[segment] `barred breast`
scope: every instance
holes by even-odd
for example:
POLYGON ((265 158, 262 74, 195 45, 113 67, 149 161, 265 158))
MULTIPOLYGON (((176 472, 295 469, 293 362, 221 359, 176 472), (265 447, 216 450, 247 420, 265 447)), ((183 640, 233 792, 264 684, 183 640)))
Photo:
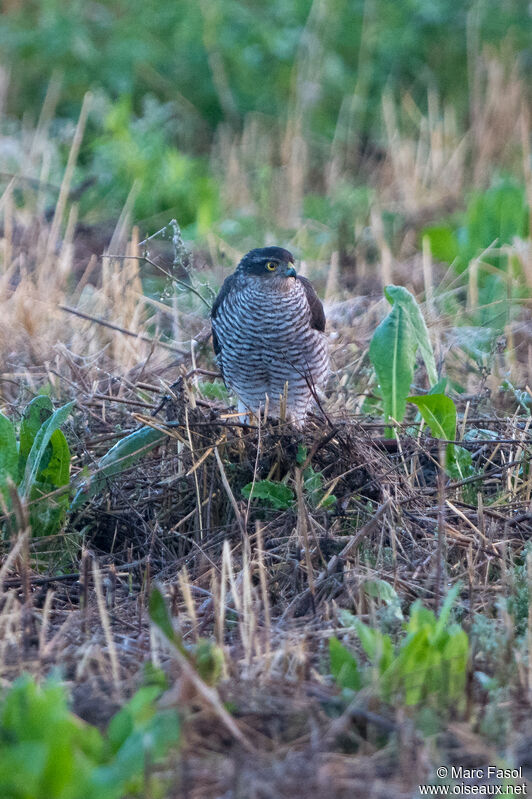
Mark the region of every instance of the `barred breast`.
POLYGON ((274 279, 266 280, 242 276, 225 298, 213 321, 213 327, 220 345, 218 361, 226 383, 237 395, 240 401, 239 410, 257 411, 264 406, 268 394, 270 415, 279 415, 281 397, 288 381, 287 410, 289 417, 299 422, 304 419, 311 406, 313 398, 312 386, 323 387, 327 380, 329 369, 327 344, 325 334, 311 327, 311 314, 304 288, 299 280, 274 279))

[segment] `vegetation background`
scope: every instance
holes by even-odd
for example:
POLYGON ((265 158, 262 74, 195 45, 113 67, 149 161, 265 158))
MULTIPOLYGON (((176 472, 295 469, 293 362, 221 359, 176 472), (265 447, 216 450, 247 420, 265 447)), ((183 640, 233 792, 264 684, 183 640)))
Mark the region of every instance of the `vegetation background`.
POLYGON ((532 12, 525 0, 351 0, 80 2, 5 0, 0 27, 0 794, 12 798, 282 796, 302 790, 309 796, 414 796, 442 764, 517 766, 517 784, 530 778, 532 676, 530 410, 532 249, 530 240, 532 12), (262 421, 258 430, 239 427, 213 365, 207 313, 215 291, 248 248, 275 243, 292 250, 325 301, 334 371, 326 404, 304 433, 262 421), (404 344, 403 395, 391 406, 381 371, 392 349, 381 331, 394 329, 404 344), (411 327, 421 309, 427 336, 412 344, 411 327))

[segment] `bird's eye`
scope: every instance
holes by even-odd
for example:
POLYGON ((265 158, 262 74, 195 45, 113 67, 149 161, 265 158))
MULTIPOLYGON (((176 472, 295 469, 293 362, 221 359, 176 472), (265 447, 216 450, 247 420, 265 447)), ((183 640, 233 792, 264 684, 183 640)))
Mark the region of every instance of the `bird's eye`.
POLYGON ((271 261, 270 261, 266 263, 266 269, 269 271, 274 271, 277 269, 277 265, 275 262, 271 261))

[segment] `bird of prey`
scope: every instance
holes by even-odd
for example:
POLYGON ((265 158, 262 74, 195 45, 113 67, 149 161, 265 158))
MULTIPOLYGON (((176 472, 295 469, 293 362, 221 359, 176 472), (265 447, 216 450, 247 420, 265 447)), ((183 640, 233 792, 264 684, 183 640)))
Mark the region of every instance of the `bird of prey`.
POLYGON ((238 396, 238 412, 258 414, 265 407, 268 396, 268 415, 279 417, 286 385, 286 416, 300 427, 312 406, 316 388, 323 388, 329 375, 329 362, 325 328, 325 316, 322 304, 309 281, 295 272, 293 254, 278 246, 252 249, 241 260, 235 272, 226 278, 211 310, 213 342, 216 359, 226 385, 238 396))

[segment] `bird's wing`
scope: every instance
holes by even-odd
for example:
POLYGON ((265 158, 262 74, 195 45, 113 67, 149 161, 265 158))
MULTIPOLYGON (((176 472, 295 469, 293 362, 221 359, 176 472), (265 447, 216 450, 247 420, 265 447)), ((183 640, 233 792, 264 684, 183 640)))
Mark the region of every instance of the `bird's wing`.
POLYGON ((234 283, 235 275, 234 273, 225 279, 219 292, 215 299, 214 303, 211 310, 211 320, 212 330, 213 346, 215 354, 218 356, 221 351, 221 346, 216 334, 213 322, 215 319, 219 309, 232 288, 234 283))
POLYGON ((307 278, 298 275, 297 279, 302 284, 310 310, 311 316, 311 324, 312 328, 322 332, 325 332, 325 315, 322 303, 315 291, 311 283, 307 278))

